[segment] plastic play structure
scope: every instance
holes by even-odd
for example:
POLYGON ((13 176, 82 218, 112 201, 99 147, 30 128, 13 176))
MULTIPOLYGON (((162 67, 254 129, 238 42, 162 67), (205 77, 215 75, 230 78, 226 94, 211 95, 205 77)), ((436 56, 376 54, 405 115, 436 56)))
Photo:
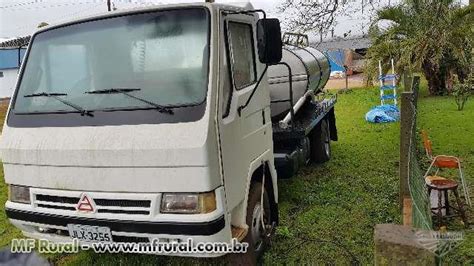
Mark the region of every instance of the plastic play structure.
POLYGON ((396 106, 397 104, 397 92, 396 81, 398 77, 396 73, 395 74, 394 61, 395 60, 391 59, 391 68, 392 72, 391 74, 383 75, 382 63, 383 62, 379 61, 379 71, 380 91, 380 95, 381 105, 383 105, 387 104, 386 101, 392 101, 392 105, 396 106), (388 94, 384 93, 391 90, 392 94, 388 94), (388 82, 391 84, 386 84, 388 82))
POLYGON ((394 122, 398 121, 400 115, 399 110, 397 106, 398 103, 397 98, 397 88, 396 84, 398 76, 395 72, 394 61, 395 60, 391 59, 391 73, 383 75, 382 61, 379 61, 379 65, 380 99, 380 105, 373 108, 366 114, 366 120, 373 123, 381 123, 394 122))

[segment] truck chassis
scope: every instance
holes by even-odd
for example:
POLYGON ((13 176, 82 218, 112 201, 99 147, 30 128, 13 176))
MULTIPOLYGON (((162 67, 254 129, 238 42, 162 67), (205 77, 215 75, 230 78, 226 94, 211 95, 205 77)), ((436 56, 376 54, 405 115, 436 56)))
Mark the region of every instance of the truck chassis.
POLYGON ((318 140, 311 139, 312 135, 316 131, 320 131, 322 122, 328 123, 330 140, 335 141, 338 139, 335 119, 334 107, 337 101, 336 95, 318 101, 318 96, 309 95, 306 99, 306 101, 299 111, 294 116, 289 127, 285 128, 280 125, 280 122, 273 122, 273 133, 275 165, 279 179, 289 178, 297 173, 300 168, 308 164, 315 159, 310 156, 311 145, 315 145, 318 143, 310 143, 318 140))

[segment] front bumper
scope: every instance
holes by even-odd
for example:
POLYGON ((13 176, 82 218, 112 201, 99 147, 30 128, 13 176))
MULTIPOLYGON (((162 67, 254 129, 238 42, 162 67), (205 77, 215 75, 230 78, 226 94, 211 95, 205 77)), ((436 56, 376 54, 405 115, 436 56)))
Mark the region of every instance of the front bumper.
MULTIPOLYGON (((47 240, 56 243, 72 243, 72 239, 69 235, 67 224, 75 224, 99 226, 105 226, 110 228, 112 235, 113 242, 142 243, 150 243, 157 240, 160 242, 171 243, 185 243, 192 239, 193 244, 204 243, 231 243, 231 234, 230 225, 227 221, 224 216, 212 221, 191 223, 192 222, 152 222, 117 220, 109 220, 75 217, 71 217, 47 214, 29 212, 7 208, 6 213, 12 224, 21 230, 26 237, 47 240)), ((225 253, 200 252, 186 253, 175 252, 177 253, 155 253, 158 255, 165 255, 189 257, 216 257, 224 255, 225 253)), ((89 246, 90 242, 78 241, 81 246, 89 246)))
POLYGON ((152 222, 124 220, 111 220, 76 217, 71 217, 49 214, 37 213, 11 209, 6 209, 6 214, 8 218, 22 222, 39 224, 66 228, 68 224, 76 224, 96 226, 102 226, 109 227, 114 232, 126 232, 140 234, 154 235, 158 234, 175 235, 185 235, 194 236, 192 235, 208 236, 216 234, 225 228, 225 221, 224 216, 212 221, 206 222, 152 222))

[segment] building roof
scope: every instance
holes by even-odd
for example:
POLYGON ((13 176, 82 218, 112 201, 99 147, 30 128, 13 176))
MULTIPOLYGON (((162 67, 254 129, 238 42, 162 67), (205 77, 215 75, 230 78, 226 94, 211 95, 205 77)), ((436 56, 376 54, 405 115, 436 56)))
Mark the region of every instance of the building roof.
POLYGON ((0 48, 18 48, 22 47, 26 48, 26 47, 28 44, 31 36, 26 36, 22 37, 19 37, 0 42, 0 48))
POLYGON ((365 49, 370 47, 371 45, 371 41, 369 37, 365 36, 361 36, 357 37, 349 38, 345 39, 343 38, 339 38, 319 43, 315 43, 310 46, 312 46, 318 49, 323 51, 343 49, 365 49))

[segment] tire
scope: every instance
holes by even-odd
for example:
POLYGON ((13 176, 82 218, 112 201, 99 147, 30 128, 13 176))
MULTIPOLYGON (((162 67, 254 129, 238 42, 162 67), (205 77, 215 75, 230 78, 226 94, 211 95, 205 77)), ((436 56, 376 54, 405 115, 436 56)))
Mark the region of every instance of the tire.
MULTIPOLYGON (((262 257, 270 242, 271 235, 267 236, 262 229, 260 216, 261 206, 261 192, 263 187, 261 183, 253 183, 250 189, 249 194, 247 207, 246 222, 249 227, 248 232, 242 242, 248 243, 248 248, 246 253, 242 254, 231 254, 229 257, 229 261, 231 265, 256 265, 257 263, 262 257)), ((265 225, 271 224, 270 217, 271 217, 270 202, 267 192, 265 189, 263 198, 264 204, 264 219, 265 225)))
POLYGON ((331 141, 329 124, 327 120, 325 119, 320 122, 320 124, 313 129, 310 134, 310 148, 311 160, 316 163, 323 163, 329 161, 331 156, 331 148, 330 143, 331 141))

